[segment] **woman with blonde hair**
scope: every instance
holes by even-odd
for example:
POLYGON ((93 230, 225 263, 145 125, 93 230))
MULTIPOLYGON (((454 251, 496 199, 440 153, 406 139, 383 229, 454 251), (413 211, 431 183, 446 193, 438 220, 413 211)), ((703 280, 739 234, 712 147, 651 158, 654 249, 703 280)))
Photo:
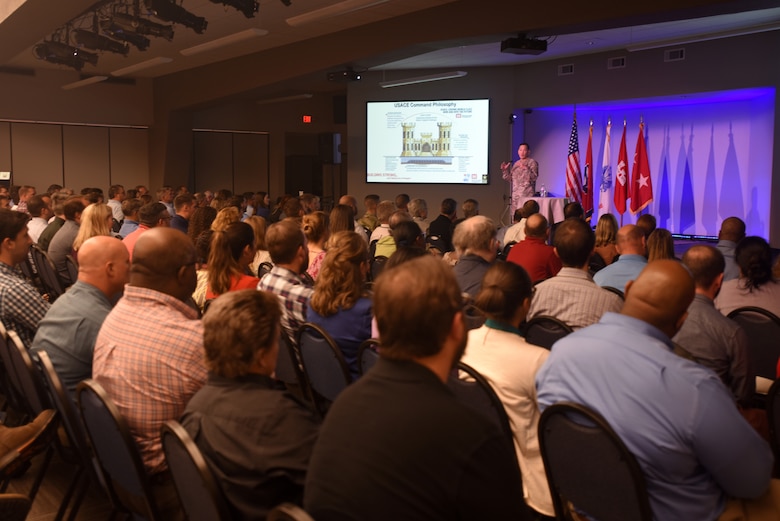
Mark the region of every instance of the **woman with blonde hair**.
POLYGON ((647 240, 648 262, 655 260, 667 259, 676 260, 674 249, 674 240, 669 230, 662 228, 657 228, 652 232, 651 232, 647 240))
POLYGON ((303 216, 302 221, 302 228, 307 240, 309 255, 309 262, 307 272, 315 281, 318 277, 324 257, 326 253, 325 245, 329 237, 329 219, 328 215, 321 211, 316 211, 303 216))
POLYGON ((506 262, 499 262, 490 266, 484 275, 482 285, 474 303, 488 318, 483 326, 468 332, 468 342, 462 361, 475 369, 486 378, 504 405, 512 427, 514 446, 521 470, 527 505, 542 515, 555 516, 550 490, 547 483, 537 435, 540 414, 536 400, 535 375, 550 354, 548 350, 526 342, 519 327, 527 315, 533 295, 533 285, 527 272, 517 264, 506 262))
POLYGON ((74 240, 73 247, 74 252, 77 252, 83 243, 91 237, 100 236, 112 236, 112 224, 113 214, 111 209, 108 205, 95 203, 87 206, 82 213, 78 234, 74 240))
POLYGON ((615 261, 618 256, 616 245, 616 240, 618 228, 618 222, 614 215, 610 213, 606 213, 601 216, 597 223, 595 231, 595 247, 589 262, 589 270, 591 275, 615 261))
POLYGON ((368 270, 368 251, 365 242, 356 232, 342 231, 332 235, 327 244, 327 253, 314 288, 307 317, 308 321, 321 326, 333 339, 341 351, 353 377, 358 378, 357 355, 360 344, 371 336, 372 305, 365 288, 365 283, 368 270))
POLYGON ((255 215, 248 218, 244 221, 252 227, 255 235, 255 256, 250 266, 251 272, 259 276, 261 275, 258 272, 260 265, 265 262, 272 263, 270 255, 266 248, 265 237, 267 222, 264 218, 256 215, 255 215))
POLYGON ((218 211, 216 216, 211 225, 211 229, 214 231, 222 231, 231 223, 239 222, 240 218, 240 214, 239 209, 233 206, 226 206, 218 211))
POLYGON ((244 289, 256 289, 259 282, 258 278, 247 274, 249 266, 255 255, 255 236, 254 231, 250 225, 240 222, 235 222, 228 225, 222 231, 214 231, 212 238, 208 260, 208 286, 206 294, 206 300, 214 298, 226 292, 244 289))

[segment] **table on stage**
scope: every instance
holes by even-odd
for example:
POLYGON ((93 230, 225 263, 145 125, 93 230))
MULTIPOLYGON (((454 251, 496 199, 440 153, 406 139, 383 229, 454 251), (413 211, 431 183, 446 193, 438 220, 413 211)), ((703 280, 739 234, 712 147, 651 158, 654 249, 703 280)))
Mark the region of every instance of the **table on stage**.
POLYGON ((540 214, 547 218, 549 225, 560 222, 564 220, 564 206, 569 202, 568 198, 562 197, 525 197, 520 199, 520 206, 529 200, 534 200, 539 204, 540 210, 540 214))

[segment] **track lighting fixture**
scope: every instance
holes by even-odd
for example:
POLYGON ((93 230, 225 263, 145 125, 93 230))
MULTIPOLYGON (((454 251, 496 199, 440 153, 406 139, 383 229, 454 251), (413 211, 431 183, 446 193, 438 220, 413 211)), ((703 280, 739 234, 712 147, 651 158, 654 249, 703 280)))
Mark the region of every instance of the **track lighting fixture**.
POLYGON ((170 41, 174 38, 174 27, 171 25, 160 24, 141 17, 120 13, 116 13, 111 18, 112 22, 120 27, 127 32, 134 32, 140 35, 145 35, 164 38, 170 41))
POLYGON ((72 33, 75 42, 87 48, 95 50, 109 51, 126 56, 129 52, 129 44, 117 41, 107 37, 91 31, 82 29, 75 29, 72 33))
POLYGON ((255 14, 259 9, 259 2, 256 0, 211 0, 212 3, 221 4, 233 7, 244 14, 248 18, 253 18, 255 14))
POLYGON ((183 25, 194 30, 196 33, 201 34, 206 30, 208 23, 205 18, 196 16, 171 0, 146 0, 146 6, 156 17, 166 21, 183 25))
POLYGON ((86 62, 92 65, 97 65, 98 59, 98 55, 61 42, 50 40, 34 46, 33 53, 38 59, 42 59, 53 63, 65 65, 81 70, 86 62))

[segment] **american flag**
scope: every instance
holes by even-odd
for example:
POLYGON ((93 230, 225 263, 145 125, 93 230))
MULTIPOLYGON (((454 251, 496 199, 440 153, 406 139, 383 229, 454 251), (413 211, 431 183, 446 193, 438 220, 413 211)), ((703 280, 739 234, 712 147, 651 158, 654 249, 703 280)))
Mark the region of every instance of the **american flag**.
POLYGON ((583 192, 579 156, 578 132, 577 130, 576 115, 572 125, 569 143, 568 152, 568 157, 566 171, 566 195, 572 202, 576 201, 582 203, 583 199, 583 192))

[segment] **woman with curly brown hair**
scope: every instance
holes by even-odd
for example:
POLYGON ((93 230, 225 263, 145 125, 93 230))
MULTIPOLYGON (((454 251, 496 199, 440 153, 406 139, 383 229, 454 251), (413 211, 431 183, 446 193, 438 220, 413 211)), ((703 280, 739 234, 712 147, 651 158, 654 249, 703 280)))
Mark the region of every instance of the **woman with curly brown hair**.
POLYGON ((340 349, 353 377, 358 378, 357 354, 360 344, 371 336, 372 305, 365 288, 365 283, 368 270, 368 253, 366 243, 356 232, 342 231, 332 235, 328 242, 326 255, 311 298, 307 320, 322 327, 333 339, 340 349))

